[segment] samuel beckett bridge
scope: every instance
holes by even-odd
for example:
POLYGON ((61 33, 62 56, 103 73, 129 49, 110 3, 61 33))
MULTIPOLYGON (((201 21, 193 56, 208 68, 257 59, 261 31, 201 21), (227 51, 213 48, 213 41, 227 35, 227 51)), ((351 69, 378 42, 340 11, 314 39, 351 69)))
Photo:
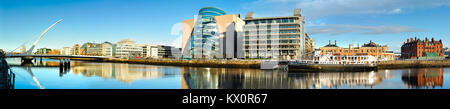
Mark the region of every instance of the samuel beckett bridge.
MULTIPOLYGON (((90 56, 72 55, 56 55, 38 54, 33 54, 33 51, 37 44, 44 35, 54 26, 62 21, 64 19, 62 19, 56 22, 45 30, 34 43, 27 51, 21 54, 13 54, 9 53, 4 56, 7 58, 21 58, 21 62, 24 63, 32 63, 32 62, 34 59, 36 63, 36 58, 56 58, 63 59, 80 58, 86 58, 97 59, 102 60, 100 59, 105 59, 108 57, 100 56, 90 56)), ((12 52, 15 50, 11 51, 12 52)))

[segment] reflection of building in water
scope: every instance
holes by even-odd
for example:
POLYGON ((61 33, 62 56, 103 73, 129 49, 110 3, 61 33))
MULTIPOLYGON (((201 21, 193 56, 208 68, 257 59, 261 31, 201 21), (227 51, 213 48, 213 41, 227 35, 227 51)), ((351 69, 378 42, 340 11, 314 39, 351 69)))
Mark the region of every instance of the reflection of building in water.
POLYGON ((443 87, 444 77, 444 69, 442 68, 420 68, 418 69, 413 69, 405 70, 402 75, 402 81, 409 86, 407 87, 410 88, 424 88, 422 87, 429 88, 430 86, 433 88, 435 88, 437 86, 443 87))
POLYGON ((343 72, 335 73, 331 72, 327 73, 302 73, 295 75, 298 76, 301 87, 300 88, 304 89, 319 88, 317 89, 324 88, 321 86, 325 86, 329 88, 338 88, 336 87, 347 85, 351 87, 358 86, 369 86, 371 87, 375 85, 383 82, 383 77, 384 77, 382 72, 380 73, 375 72, 371 71, 373 72, 343 72))
POLYGON ((182 68, 183 76, 187 83, 187 88, 196 89, 269 89, 273 88, 282 89, 296 88, 298 86, 294 79, 287 78, 287 73, 274 73, 271 71, 267 71, 256 69, 244 69, 222 68, 210 68, 192 67, 186 68, 182 68))
POLYGON ((97 76, 105 78, 113 78, 123 82, 127 82, 130 83, 134 81, 134 80, 145 79, 158 78, 166 76, 174 75, 175 72, 162 73, 168 71, 160 71, 162 70, 166 70, 166 68, 158 66, 139 65, 112 63, 83 63, 80 65, 76 66, 71 70, 76 74, 81 74, 85 76, 91 77, 92 76, 97 76))
POLYGON ((338 87, 345 85, 347 85, 351 87, 356 86, 373 86, 383 82, 383 72, 353 72, 331 73, 293 73, 279 72, 270 70, 248 69, 241 69, 219 68, 193 68, 182 68, 183 76, 186 81, 187 88, 196 89, 302 89, 321 88, 325 86, 329 88, 338 87))

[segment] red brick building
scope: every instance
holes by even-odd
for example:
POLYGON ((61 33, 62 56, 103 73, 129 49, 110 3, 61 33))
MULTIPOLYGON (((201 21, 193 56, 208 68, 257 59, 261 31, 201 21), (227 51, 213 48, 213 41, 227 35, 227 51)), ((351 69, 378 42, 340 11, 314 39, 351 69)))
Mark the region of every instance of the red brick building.
POLYGON ((443 51, 443 45, 442 40, 437 41, 433 37, 430 41, 427 37, 425 40, 418 39, 416 36, 416 38, 412 39, 414 38, 407 39, 407 42, 404 42, 404 43, 401 48, 401 58, 404 59, 409 59, 413 58, 414 59, 419 57, 423 57, 428 56, 426 57, 439 56, 444 56, 443 51))

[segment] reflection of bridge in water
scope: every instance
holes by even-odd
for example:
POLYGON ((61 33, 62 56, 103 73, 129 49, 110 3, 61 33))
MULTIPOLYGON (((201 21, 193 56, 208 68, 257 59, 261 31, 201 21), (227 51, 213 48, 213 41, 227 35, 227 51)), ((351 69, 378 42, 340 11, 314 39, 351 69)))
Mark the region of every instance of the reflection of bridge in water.
POLYGON ((74 63, 75 66, 72 67, 72 71, 75 75, 79 75, 80 74, 89 77, 93 77, 112 78, 118 80, 122 82, 130 83, 136 80, 143 79, 148 79, 161 78, 170 76, 174 76, 180 73, 178 72, 180 71, 172 71, 173 68, 164 66, 158 66, 138 65, 134 64, 116 63, 86 63, 82 62, 84 63, 74 63))
POLYGON ((276 72, 269 70, 247 69, 214 68, 197 68, 191 67, 189 68, 182 68, 183 78, 188 86, 184 86, 185 88, 198 89, 301 89, 324 88, 335 88, 346 85, 350 87, 359 86, 370 88, 375 85, 382 83, 384 77, 388 77, 382 72, 348 72, 332 73, 334 72, 326 73, 298 73, 276 72))

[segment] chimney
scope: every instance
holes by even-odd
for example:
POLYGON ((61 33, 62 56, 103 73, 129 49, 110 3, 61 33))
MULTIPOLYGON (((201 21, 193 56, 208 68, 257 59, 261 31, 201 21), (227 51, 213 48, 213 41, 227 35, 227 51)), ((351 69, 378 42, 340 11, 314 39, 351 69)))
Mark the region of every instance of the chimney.
POLYGON ((331 45, 331 40, 329 40, 329 45, 331 45))
POLYGON ((335 45, 337 45, 336 41, 337 42, 335 39, 335 45))

